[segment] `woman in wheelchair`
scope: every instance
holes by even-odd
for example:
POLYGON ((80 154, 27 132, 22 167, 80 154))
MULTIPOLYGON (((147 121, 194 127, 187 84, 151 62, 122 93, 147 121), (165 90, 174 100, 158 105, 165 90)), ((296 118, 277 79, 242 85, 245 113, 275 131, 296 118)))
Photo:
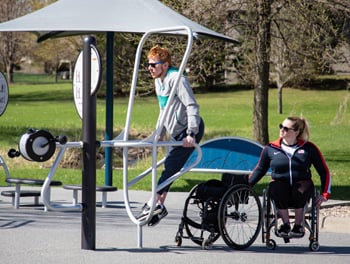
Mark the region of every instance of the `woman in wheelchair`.
POLYGON ((261 154, 259 162, 249 177, 249 184, 252 186, 258 182, 267 172, 271 167, 271 181, 269 185, 269 195, 274 202, 277 209, 277 212, 283 223, 277 230, 277 234, 282 237, 303 237, 305 231, 303 226, 304 216, 304 207, 315 191, 310 168, 313 165, 320 177, 321 183, 321 194, 315 198, 315 204, 318 209, 321 203, 329 199, 331 183, 329 170, 324 159, 322 154, 316 145, 309 141, 309 129, 307 121, 303 118, 295 117, 287 117, 279 127, 280 131, 279 138, 265 146, 261 154), (291 229, 289 212, 288 208, 295 208, 295 220, 293 228, 291 229))

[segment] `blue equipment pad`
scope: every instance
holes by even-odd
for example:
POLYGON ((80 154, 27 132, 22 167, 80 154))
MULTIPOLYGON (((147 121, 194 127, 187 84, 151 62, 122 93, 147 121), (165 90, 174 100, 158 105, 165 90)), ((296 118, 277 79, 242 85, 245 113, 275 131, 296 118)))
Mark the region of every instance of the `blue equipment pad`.
MULTIPOLYGON (((221 137, 223 138, 218 138, 207 141, 201 144, 202 156, 200 163, 195 166, 191 171, 194 172, 221 173, 244 174, 249 174, 255 167, 258 162, 263 146, 259 143, 245 138, 237 137, 221 137)), ((185 168, 195 160, 197 156, 197 151, 194 151, 184 166, 185 168)))

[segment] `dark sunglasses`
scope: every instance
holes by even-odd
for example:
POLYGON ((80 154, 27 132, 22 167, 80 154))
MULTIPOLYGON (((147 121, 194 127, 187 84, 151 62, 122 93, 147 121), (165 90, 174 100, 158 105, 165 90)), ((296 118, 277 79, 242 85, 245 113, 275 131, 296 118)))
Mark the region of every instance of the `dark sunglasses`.
POLYGON ((146 65, 147 69, 149 67, 155 68, 157 66, 155 65, 162 64, 165 62, 157 61, 159 62, 151 63, 147 62, 146 65))
POLYGON ((283 131, 288 132, 290 130, 296 131, 294 130, 296 129, 292 128, 286 127, 281 124, 279 124, 279 129, 283 129, 283 131))

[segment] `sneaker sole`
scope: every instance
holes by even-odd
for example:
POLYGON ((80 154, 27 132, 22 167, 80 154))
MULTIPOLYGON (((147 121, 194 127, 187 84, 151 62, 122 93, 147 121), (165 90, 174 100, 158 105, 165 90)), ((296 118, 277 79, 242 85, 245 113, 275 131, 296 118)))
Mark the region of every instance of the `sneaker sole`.
POLYGON ((159 215, 154 215, 148 224, 149 227, 153 227, 157 225, 162 219, 168 215, 168 212, 165 212, 167 213, 161 215, 157 214, 159 215), (153 218, 153 217, 157 216, 158 216, 158 219, 154 220, 154 222, 152 222, 153 218))
MULTIPOLYGON (((145 220, 148 216, 150 214, 145 214, 145 215, 138 217, 137 220, 141 221, 145 220)), ((153 211, 153 213, 152 217, 159 214, 159 212, 160 214, 162 210, 160 209, 153 211)))

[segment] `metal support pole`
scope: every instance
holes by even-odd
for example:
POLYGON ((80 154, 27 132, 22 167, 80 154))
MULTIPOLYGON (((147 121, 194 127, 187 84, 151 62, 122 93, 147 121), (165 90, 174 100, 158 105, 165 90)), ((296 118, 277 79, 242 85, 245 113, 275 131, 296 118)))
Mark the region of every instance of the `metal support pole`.
MULTIPOLYGON (((107 32, 106 57, 106 125, 105 140, 113 140, 113 96, 114 98, 113 89, 113 71, 114 49, 114 32, 107 32)), ((105 185, 112 186, 113 182, 112 175, 113 177, 112 162, 112 147, 105 147, 105 185)))
POLYGON ((86 249, 95 250, 96 232, 96 98, 95 94, 91 95, 91 45, 95 45, 95 38, 91 37, 87 37, 84 39, 83 52, 83 128, 83 150, 82 181, 82 202, 83 206, 82 217, 82 222, 81 245, 82 249, 86 249))

